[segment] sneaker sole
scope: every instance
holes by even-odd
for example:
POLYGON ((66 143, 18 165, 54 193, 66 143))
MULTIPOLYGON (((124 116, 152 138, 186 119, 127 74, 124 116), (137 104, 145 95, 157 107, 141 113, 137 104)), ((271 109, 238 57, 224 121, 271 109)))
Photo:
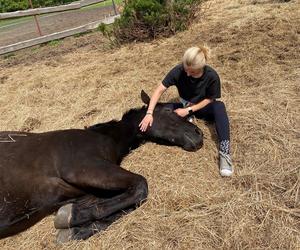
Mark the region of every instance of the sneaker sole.
POLYGON ((225 169, 224 170, 220 170, 220 175, 224 177, 229 177, 234 173, 232 171, 225 169))

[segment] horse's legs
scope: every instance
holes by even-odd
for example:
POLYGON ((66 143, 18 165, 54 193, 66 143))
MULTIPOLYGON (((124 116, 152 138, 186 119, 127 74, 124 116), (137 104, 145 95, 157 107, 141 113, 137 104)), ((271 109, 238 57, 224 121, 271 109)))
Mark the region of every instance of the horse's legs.
POLYGON ((130 206, 137 205, 147 198, 148 190, 147 183, 144 177, 130 172, 118 166, 105 161, 105 165, 87 168, 78 175, 75 170, 69 175, 62 177, 69 183, 77 186, 81 188, 91 189, 92 188, 95 194, 101 196, 101 192, 106 190, 119 191, 122 193, 111 198, 103 199, 91 196, 87 199, 71 204, 66 205, 60 208, 55 219, 55 227, 60 229, 79 226, 94 221, 98 221, 106 217, 130 206))
POLYGON ((71 240, 85 240, 92 236, 93 235, 101 231, 107 229, 108 225, 109 224, 97 221, 95 222, 94 222, 89 225, 87 225, 79 227, 74 227, 66 229, 59 229, 57 235, 56 239, 57 243, 65 243, 71 240))
POLYGON ((121 211, 102 219, 98 221, 95 221, 90 224, 86 224, 81 226, 68 228, 66 229, 59 229, 57 235, 57 243, 63 243, 67 242, 71 240, 84 240, 101 231, 106 229, 115 221, 124 215, 127 214, 133 210, 135 210, 133 208, 129 208, 121 211))

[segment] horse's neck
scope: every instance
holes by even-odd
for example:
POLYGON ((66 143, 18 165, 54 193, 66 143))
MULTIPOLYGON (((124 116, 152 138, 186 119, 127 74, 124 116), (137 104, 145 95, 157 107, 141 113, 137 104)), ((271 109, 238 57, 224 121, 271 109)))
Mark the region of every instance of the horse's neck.
POLYGON ((138 137, 139 133, 140 135, 138 125, 134 126, 132 125, 134 124, 130 124, 120 121, 120 125, 119 130, 120 131, 118 139, 118 144, 117 142, 119 152, 120 160, 130 152, 130 150, 134 149, 138 147, 140 143, 139 136, 138 137))
POLYGON ((122 118, 118 123, 118 138, 114 138, 118 140, 118 148, 120 155, 120 160, 130 152, 130 150, 137 148, 141 143, 143 139, 140 131, 139 124, 142 119, 145 113, 143 109, 132 109, 128 111, 128 112, 124 114, 122 118))
POLYGON ((139 135, 140 134, 138 125, 138 121, 129 120, 125 119, 127 120, 116 121, 112 121, 105 123, 96 125, 91 127, 92 130, 98 133, 103 134, 113 139, 113 140, 116 144, 116 149, 118 153, 120 160, 132 149, 136 148, 140 144, 139 135))
POLYGON ((118 153, 120 161, 127 154, 128 154, 131 149, 135 149, 139 146, 143 139, 139 128, 139 124, 146 112, 145 108, 140 109, 132 109, 125 113, 120 121, 111 121, 106 123, 100 124, 91 127, 89 128, 93 130, 102 134, 104 134, 112 138, 116 144, 116 150, 120 153, 118 153))
MULTIPOLYGON (((125 137, 129 139, 129 138, 132 140, 129 140, 130 143, 135 142, 135 143, 140 140, 142 136, 140 131, 139 124, 144 116, 145 116, 146 111, 145 108, 140 108, 142 109, 132 109, 128 111, 128 112, 124 114, 120 122, 121 125, 126 132, 125 137)), ((130 145, 130 147, 132 146, 134 145, 130 145)), ((137 146, 136 144, 135 147, 137 146)))

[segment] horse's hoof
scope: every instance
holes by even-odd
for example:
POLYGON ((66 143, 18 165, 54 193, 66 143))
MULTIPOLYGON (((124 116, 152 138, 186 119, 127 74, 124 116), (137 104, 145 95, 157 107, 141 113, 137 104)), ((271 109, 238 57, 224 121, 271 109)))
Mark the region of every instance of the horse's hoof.
POLYGON ((62 244, 70 241, 73 240, 74 235, 75 233, 73 228, 69 228, 71 229, 59 229, 56 237, 56 243, 58 244, 62 244))
POLYGON ((65 229, 69 228, 71 219, 72 218, 72 214, 73 204, 67 204, 59 209, 56 216, 54 220, 54 225, 56 229, 65 229))

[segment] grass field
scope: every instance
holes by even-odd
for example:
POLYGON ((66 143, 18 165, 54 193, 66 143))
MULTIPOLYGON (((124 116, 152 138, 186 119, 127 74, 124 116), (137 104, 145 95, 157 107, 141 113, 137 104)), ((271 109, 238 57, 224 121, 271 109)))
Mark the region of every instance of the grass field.
POLYGON ((23 23, 33 18, 32 16, 27 16, 29 17, 23 17, 10 19, 6 19, 0 20, 0 28, 6 26, 16 24, 23 23))
MULTIPOLYGON (((82 10, 97 8, 99 7, 110 6, 113 4, 112 0, 109 0, 99 3, 88 6, 83 7, 82 10)), ((121 4, 124 1, 122 0, 114 0, 114 3, 117 5, 121 4)))

